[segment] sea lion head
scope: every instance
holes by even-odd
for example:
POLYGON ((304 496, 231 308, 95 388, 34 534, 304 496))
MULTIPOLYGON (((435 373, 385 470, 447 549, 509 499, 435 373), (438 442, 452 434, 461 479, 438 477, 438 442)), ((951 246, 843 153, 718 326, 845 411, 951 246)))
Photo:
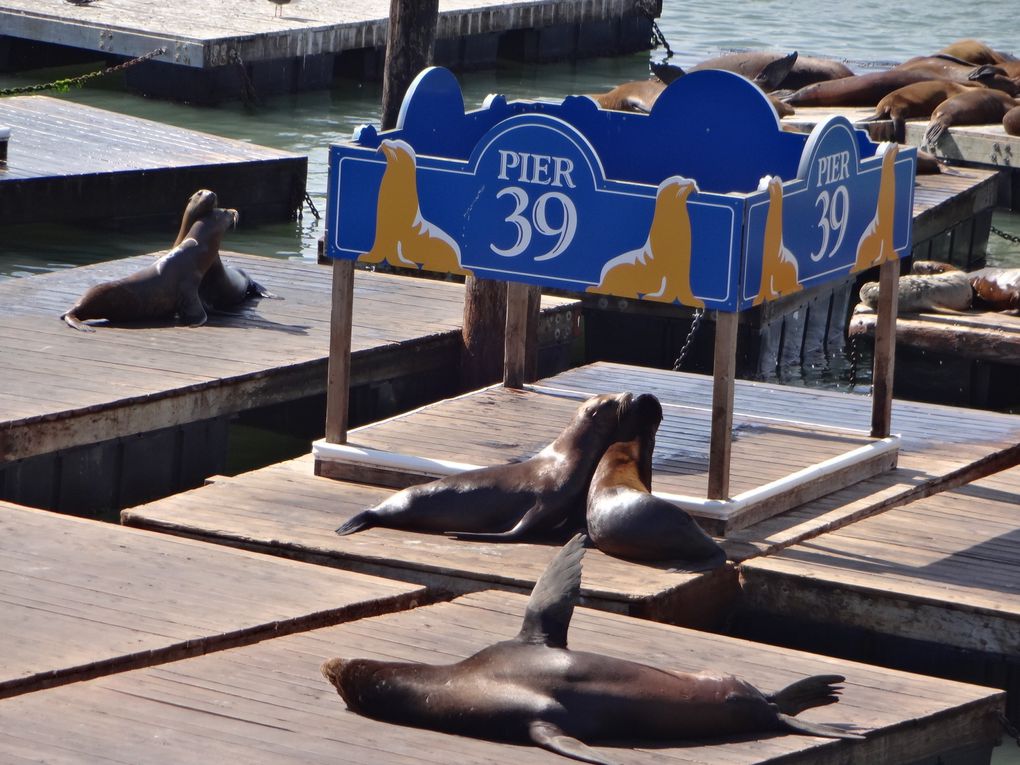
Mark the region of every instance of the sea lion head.
POLYGON ((654 437, 663 418, 662 406, 656 396, 648 393, 644 393, 633 397, 621 409, 616 437, 616 441, 629 441, 641 435, 654 437))

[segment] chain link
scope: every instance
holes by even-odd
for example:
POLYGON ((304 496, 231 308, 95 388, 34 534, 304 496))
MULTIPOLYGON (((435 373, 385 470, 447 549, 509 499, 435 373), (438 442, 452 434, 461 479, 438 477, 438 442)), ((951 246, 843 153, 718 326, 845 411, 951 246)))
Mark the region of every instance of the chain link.
POLYGON ((1020 244, 1020 236, 1014 235, 1000 229, 993 225, 990 228, 991 232, 994 233, 1002 238, 1015 244, 1020 244))
POLYGON ((63 79, 43 84, 28 86, 0 89, 0 97, 33 93, 49 90, 56 90, 60 92, 66 92, 72 86, 81 87, 86 81, 121 71, 165 53, 167 48, 161 47, 139 57, 105 69, 76 77, 63 79))
POLYGON ((661 30, 658 26, 654 17, 655 5, 651 0, 639 0, 635 6, 636 10, 646 16, 652 24, 652 47, 654 48, 660 45, 666 50, 666 59, 672 58, 674 54, 669 45, 661 30))
POLYGON ((847 359, 850 365, 848 378, 849 380, 849 392, 853 392, 857 383, 857 367, 859 359, 858 342, 858 335, 855 334, 848 337, 847 359))
POLYGON ((304 195, 304 199, 308 206, 316 221, 320 221, 320 215, 309 193, 306 191, 304 195))
POLYGON ((1004 713, 1001 710, 997 712, 998 720, 1008 735, 1016 741, 1019 748, 1020 746, 1020 730, 1008 719, 1004 713))
POLYGON ((705 312, 704 309, 696 309, 694 315, 693 322, 683 345, 672 367, 672 371, 679 371, 692 343, 705 312))

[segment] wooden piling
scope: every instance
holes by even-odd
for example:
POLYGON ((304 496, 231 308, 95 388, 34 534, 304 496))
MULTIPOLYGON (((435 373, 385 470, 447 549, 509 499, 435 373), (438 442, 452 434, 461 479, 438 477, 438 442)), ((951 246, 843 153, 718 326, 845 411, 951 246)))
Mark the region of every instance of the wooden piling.
POLYGON ((390 0, 389 33, 385 57, 381 123, 384 130, 394 128, 405 93, 410 84, 420 71, 432 63, 434 51, 438 18, 438 0, 390 0))

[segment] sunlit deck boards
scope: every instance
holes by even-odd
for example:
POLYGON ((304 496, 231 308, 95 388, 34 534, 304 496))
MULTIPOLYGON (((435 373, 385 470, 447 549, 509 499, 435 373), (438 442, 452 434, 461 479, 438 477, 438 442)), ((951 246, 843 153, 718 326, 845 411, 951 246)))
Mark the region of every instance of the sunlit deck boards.
MULTIPOLYGON (((6 461, 324 392, 329 335, 330 269, 303 262, 226 253, 227 262, 238 265, 282 299, 249 302, 238 315, 212 315, 207 326, 192 328, 164 324, 147 328, 100 326, 94 334, 75 331, 57 319, 90 285, 126 275, 151 262, 154 256, 141 256, 0 283, 0 365, 5 375, 0 397, 0 460, 6 461)), ((463 312, 463 287, 450 283, 358 271, 355 286, 353 383, 385 378, 395 364, 408 372, 432 368, 431 352, 442 362, 456 345, 463 312)), ((570 305, 570 301, 545 298, 544 307, 570 305)))
POLYGON ((425 595, 420 587, 190 541, 46 512, 0 502, 0 587, 4 608, 0 661, 0 698, 80 679, 200 654, 299 630, 305 630, 415 605, 425 595))
MULTIPOLYGON (((518 746, 392 725, 348 713, 337 693, 319 674, 319 662, 336 655, 448 664, 518 632, 525 602, 524 596, 487 592, 401 613, 267 641, 260 644, 4 700, 0 722, 0 757, 59 757, 62 762, 145 762, 154 765, 183 762, 366 763, 377 764, 514 762, 523 765, 563 765, 563 757, 533 746, 518 746)), ((972 755, 966 762, 985 762, 998 732, 994 714, 1002 706, 1003 692, 810 655, 578 608, 571 625, 570 648, 598 652, 678 670, 695 671, 707 668, 732 672, 769 691, 815 672, 846 674, 848 683, 838 704, 804 712, 802 718, 818 722, 845 723, 871 730, 866 741, 839 741, 792 735, 641 748, 596 747, 605 756, 624 765, 660 763, 827 763, 921 761, 952 750, 972 755)))
MULTIPOLYGON (((439 534, 422 534, 378 528, 339 538, 333 530, 356 513, 387 498, 390 489, 347 483, 314 476, 312 458, 307 456, 227 479, 217 479, 213 484, 123 511, 121 520, 128 525, 179 534, 199 539, 430 585, 459 593, 495 587, 528 593, 543 570, 552 549, 548 544, 484 544, 451 539, 439 534)), ((584 600, 598 608, 667 621, 698 625, 711 623, 735 594, 736 575, 731 567, 700 575, 671 572, 668 565, 633 564, 590 550, 586 555, 582 591, 584 600)))
POLYGON ((217 190, 221 205, 238 209, 247 223, 288 221, 303 204, 308 157, 45 96, 36 95, 0 98, 0 124, 11 128, 6 171, 0 168, 0 225, 139 218, 173 219, 178 221, 191 194, 202 187, 217 190))
POLYGON ((1013 657, 1020 653, 1020 470, 1015 468, 969 485, 891 510, 792 547, 780 553, 746 562, 742 567, 745 594, 752 608, 797 618, 1013 657))

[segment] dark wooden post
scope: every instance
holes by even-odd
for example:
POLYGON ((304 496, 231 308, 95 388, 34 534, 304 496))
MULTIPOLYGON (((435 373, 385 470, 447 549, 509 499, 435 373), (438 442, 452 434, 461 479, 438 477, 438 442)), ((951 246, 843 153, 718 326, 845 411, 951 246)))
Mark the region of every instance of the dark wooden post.
POLYGON ((354 267, 354 260, 335 259, 332 268, 332 302, 327 385, 327 398, 325 439, 328 443, 343 444, 347 442, 348 413, 349 407, 354 267))
POLYGON ((736 356, 737 330, 740 316, 736 313, 715 311, 715 335, 713 377, 713 394, 707 499, 727 500, 729 491, 736 356))
MULTIPOLYGON (((462 333, 463 349, 461 364, 461 384, 464 389, 476 389, 505 377, 507 312, 508 295, 512 292, 504 282, 468 276, 465 283, 465 296, 462 333)), ((527 296, 523 357, 523 376, 520 382, 533 381, 537 376, 538 316, 540 308, 541 288, 529 285, 518 285, 527 296)))
POLYGON ((385 59, 381 125, 384 130, 395 127, 401 104, 407 88, 420 71, 432 63, 438 19, 438 0, 391 0, 386 55, 385 59))
POLYGON ((879 289, 879 299, 876 314, 873 368, 872 417, 871 436, 877 438, 884 438, 890 435, 891 427, 891 412, 893 393, 896 326, 898 307, 898 286, 900 263, 896 258, 882 264, 880 268, 879 289))
POLYGON ((528 296, 529 286, 521 283, 508 283, 507 288, 504 365, 504 386, 510 388, 521 388, 527 380, 526 365, 528 313, 529 301, 528 296))

